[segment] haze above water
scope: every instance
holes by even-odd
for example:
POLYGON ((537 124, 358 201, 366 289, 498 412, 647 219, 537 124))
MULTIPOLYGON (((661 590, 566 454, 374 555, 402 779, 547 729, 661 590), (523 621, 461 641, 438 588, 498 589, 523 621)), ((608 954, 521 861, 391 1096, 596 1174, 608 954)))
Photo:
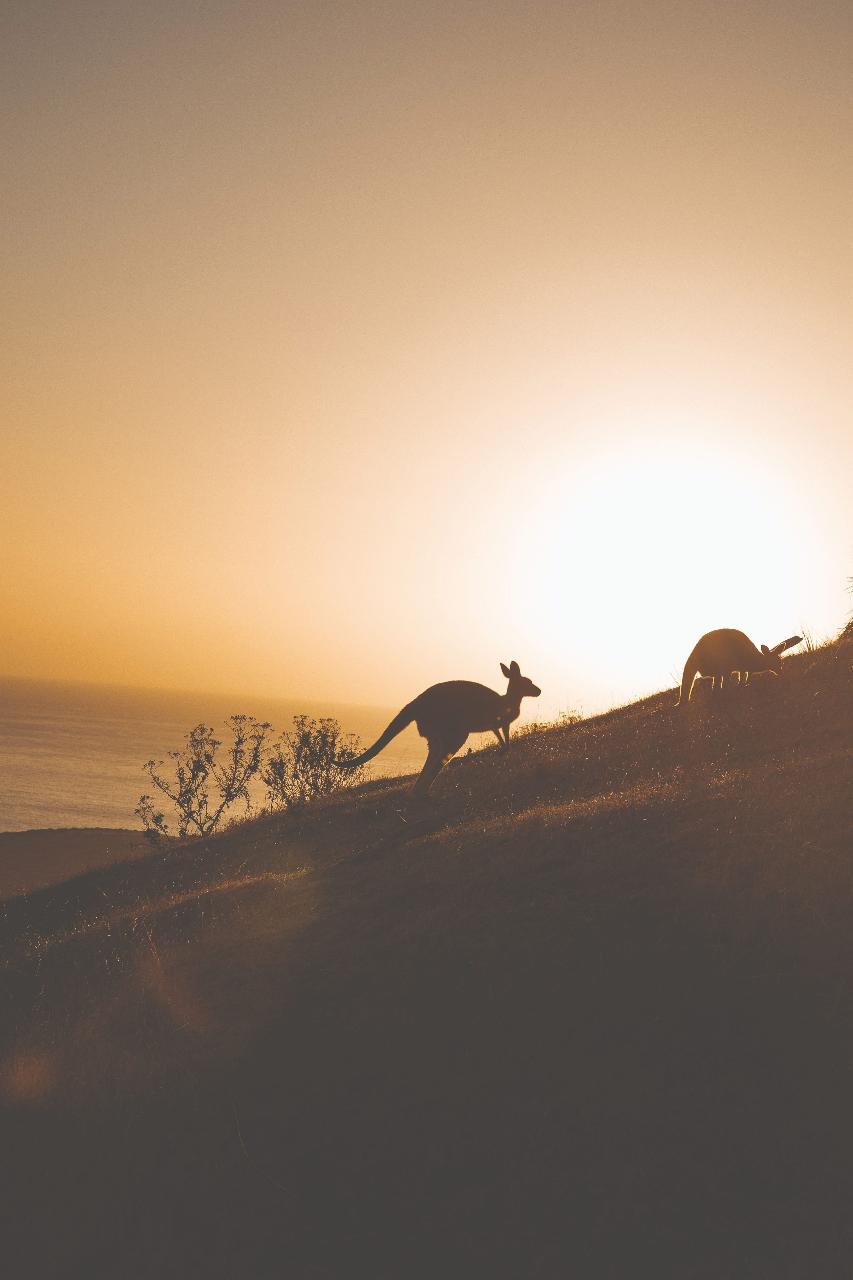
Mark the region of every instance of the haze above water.
MULTIPOLYGON (((270 721, 278 732, 291 727, 293 715, 335 716, 346 731, 359 734, 365 742, 373 741, 397 709, 391 709, 134 689, 118 687, 10 680, 0 682, 0 831, 61 827, 139 827, 133 811, 141 792, 150 789, 141 766, 148 758, 163 759, 168 751, 180 747, 186 731, 201 720, 220 730, 229 715, 244 712, 270 721)), ((422 766, 425 748, 412 727, 396 739, 373 765, 373 775, 411 772, 422 766)))

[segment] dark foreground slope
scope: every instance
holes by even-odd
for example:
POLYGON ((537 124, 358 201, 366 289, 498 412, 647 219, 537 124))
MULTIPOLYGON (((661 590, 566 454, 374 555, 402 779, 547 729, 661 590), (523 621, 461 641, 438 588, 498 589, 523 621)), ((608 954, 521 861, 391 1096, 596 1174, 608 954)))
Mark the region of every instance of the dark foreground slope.
POLYGON ((4 1245, 17 1275, 150 1277, 827 1277, 848 1275, 853 1242, 853 847, 851 836, 851 654, 836 647, 789 661, 784 681, 765 680, 677 716, 672 692, 579 725, 520 738, 507 758, 489 752, 444 771, 428 812, 405 810, 401 783, 382 783, 293 819, 263 819, 210 842, 97 873, 7 905, 0 1084, 3 1099, 4 1245))
POLYGON ((0 900, 62 883, 86 872, 144 856, 151 852, 144 834, 139 830, 96 828, 50 829, 0 832, 0 900))

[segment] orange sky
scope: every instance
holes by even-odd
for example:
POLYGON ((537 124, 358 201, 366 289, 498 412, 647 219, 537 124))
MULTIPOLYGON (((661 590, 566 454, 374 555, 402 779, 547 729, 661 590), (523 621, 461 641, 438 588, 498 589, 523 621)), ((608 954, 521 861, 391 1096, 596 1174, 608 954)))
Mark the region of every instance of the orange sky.
POLYGON ((0 673, 398 704, 435 680, 464 676, 499 685, 498 661, 515 658, 545 691, 539 711, 602 706, 669 683, 701 631, 730 624, 769 644, 806 625, 819 637, 838 630, 850 608, 853 343, 852 8, 842 3, 338 3, 66 3, 13 4, 2 35, 4 322, 2 383, 0 673))

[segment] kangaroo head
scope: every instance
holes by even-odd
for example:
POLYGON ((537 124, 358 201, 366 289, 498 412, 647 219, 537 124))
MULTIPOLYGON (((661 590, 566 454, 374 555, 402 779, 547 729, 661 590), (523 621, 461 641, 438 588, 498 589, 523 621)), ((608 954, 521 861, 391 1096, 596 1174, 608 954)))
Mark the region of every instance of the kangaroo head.
POLYGON ((766 670, 777 676, 781 675, 782 662, 781 655, 769 649, 765 644, 760 645, 762 655, 766 658, 766 670))
POLYGON ((767 660, 767 669, 777 676, 781 674, 782 664, 782 654, 788 649, 793 647, 801 642, 802 636, 792 636, 776 645, 771 649, 762 643, 761 651, 767 660))
POLYGON ((509 682, 507 696, 517 697, 520 701, 524 696, 539 697, 542 690, 521 674, 518 662, 513 660, 509 667, 501 663, 501 671, 509 682))

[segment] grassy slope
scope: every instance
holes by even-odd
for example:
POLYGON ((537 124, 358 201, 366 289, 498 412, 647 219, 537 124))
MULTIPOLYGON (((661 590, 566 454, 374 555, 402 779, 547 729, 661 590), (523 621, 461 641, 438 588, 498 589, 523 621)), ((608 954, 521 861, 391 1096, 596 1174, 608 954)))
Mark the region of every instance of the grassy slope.
POLYGON ((386 781, 293 818, 261 819, 210 842, 97 872, 4 906, 7 936, 0 1083, 4 1104, 4 1203, 26 1255, 16 1275, 389 1277, 450 1276, 846 1276, 853 1247, 853 819, 851 650, 836 647, 787 661, 785 682, 765 680, 677 716, 670 692, 584 723, 519 738, 508 757, 486 752, 444 771, 429 810, 405 810, 403 783, 386 781))
POLYGON ((151 848, 140 830, 97 828, 67 828, 61 829, 27 830, 18 832, 0 832, 0 899, 56 885, 85 872, 146 855, 151 848))

